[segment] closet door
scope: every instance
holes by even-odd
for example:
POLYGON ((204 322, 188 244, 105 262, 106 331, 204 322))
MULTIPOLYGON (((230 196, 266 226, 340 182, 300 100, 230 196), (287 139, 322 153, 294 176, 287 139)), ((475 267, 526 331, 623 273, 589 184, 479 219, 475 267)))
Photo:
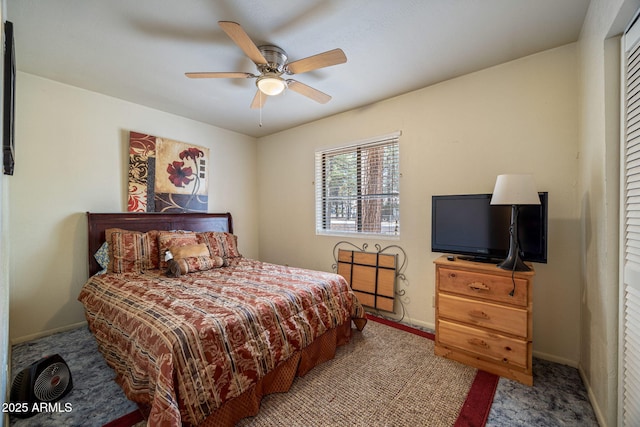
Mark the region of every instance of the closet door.
POLYGON ((623 100, 621 163, 621 253, 620 310, 619 371, 619 425, 630 426, 640 426, 640 24, 637 20, 628 30, 623 37, 623 55, 622 96, 623 100))

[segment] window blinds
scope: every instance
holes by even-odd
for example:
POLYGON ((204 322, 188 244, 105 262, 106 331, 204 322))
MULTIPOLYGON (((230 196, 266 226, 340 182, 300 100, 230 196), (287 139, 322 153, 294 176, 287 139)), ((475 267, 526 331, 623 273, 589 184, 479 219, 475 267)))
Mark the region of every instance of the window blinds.
POLYGON ((399 140, 400 132, 342 147, 317 151, 315 155, 316 195, 316 233, 321 234, 357 233, 387 235, 399 235, 400 226, 399 209, 399 140))

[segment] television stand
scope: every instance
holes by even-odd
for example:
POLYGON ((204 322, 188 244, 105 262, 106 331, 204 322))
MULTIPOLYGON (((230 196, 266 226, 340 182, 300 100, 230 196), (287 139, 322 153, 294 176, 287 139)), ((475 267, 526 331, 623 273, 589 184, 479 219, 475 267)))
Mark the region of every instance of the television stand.
POLYGON ((494 265, 466 261, 460 258, 450 262, 445 255, 435 260, 436 272, 435 317, 436 323, 435 354, 529 385, 533 385, 532 356, 533 319, 532 307, 534 271, 513 271, 504 270, 494 265))

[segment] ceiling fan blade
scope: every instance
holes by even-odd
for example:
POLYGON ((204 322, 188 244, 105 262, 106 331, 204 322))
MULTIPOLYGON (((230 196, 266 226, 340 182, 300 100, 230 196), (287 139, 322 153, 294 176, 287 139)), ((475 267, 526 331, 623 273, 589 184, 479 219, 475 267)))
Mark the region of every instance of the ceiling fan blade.
POLYGON ((257 77, 250 73, 240 72, 189 72, 185 73, 186 77, 191 78, 244 78, 257 77))
POLYGON ((218 23, 225 32, 244 53, 256 64, 268 64, 267 60, 264 57, 252 40, 238 23, 230 21, 219 21, 218 23))
POLYGON ((342 50, 338 48, 289 63, 287 66, 288 71, 292 74, 298 74, 321 68, 335 65, 347 62, 346 56, 342 50))
POLYGON ((295 80, 287 80, 288 88, 313 100, 320 103, 324 104, 331 100, 331 96, 328 95, 322 92, 307 85, 302 83, 295 80))
POLYGON ((262 108, 264 105, 268 96, 264 94, 259 90, 257 90, 250 107, 251 109, 255 109, 262 108))

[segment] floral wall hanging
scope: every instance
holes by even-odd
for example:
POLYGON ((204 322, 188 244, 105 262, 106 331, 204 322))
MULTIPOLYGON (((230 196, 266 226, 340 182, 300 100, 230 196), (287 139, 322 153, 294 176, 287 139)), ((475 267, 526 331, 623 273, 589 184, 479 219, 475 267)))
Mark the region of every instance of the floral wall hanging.
POLYGON ((129 188, 128 203, 128 211, 133 212, 208 212, 208 172, 209 152, 208 148, 135 132, 130 132, 129 143, 129 159, 128 184, 129 188))

